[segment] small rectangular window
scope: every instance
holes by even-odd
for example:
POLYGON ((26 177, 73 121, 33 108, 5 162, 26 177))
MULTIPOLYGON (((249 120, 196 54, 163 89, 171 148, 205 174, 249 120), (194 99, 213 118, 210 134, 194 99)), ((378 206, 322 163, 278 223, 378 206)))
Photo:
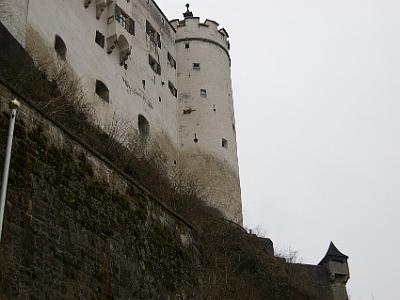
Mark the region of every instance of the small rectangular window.
POLYGON ((115 9, 115 18, 118 23, 127 31, 131 34, 134 35, 135 35, 135 24, 134 20, 129 17, 120 7, 116 6, 115 9))
POLYGON ((190 48, 190 44, 189 43, 185 43, 185 48, 188 49, 190 48))
POLYGON ((171 92, 174 97, 177 97, 177 90, 173 84, 171 84, 173 83, 169 81, 168 85, 171 92))
POLYGON ((172 68, 173 67, 175 70, 176 68, 176 62, 175 60, 169 52, 168 51, 167 57, 168 61, 172 68))
POLYGON ((208 97, 207 96, 207 90, 205 89, 201 89, 200 92, 200 96, 204 98, 208 97))
POLYGON ((107 87, 102 81, 98 80, 96 80, 95 93, 102 99, 106 102, 109 102, 109 91, 107 87))
POLYGON ((200 63, 193 63, 193 70, 200 70, 200 63))
POLYGON ((159 63, 150 55, 149 56, 149 64, 154 72, 155 73, 159 75, 161 75, 161 67, 159 63))
POLYGON ((150 23, 150 22, 146 20, 146 33, 149 39, 156 45, 161 49, 161 36, 154 28, 150 23))
POLYGON ((228 141, 227 140, 223 138, 222 141, 222 147, 224 148, 228 148, 228 141))
POLYGON ((105 44, 105 37, 101 32, 97 31, 96 32, 95 42, 101 47, 104 48, 105 44))

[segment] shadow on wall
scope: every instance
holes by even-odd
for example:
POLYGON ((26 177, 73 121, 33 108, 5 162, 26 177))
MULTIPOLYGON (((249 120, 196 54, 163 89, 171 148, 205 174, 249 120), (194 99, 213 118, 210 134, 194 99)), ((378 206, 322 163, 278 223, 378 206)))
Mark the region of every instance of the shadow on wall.
POLYGON ((235 171, 225 163, 210 155, 199 151, 197 152, 192 151, 190 152, 181 152, 179 158, 179 168, 189 173, 192 178, 197 178, 197 184, 202 187, 202 198, 211 206, 216 208, 225 213, 226 218, 242 225, 243 221, 242 216, 242 208, 240 196, 241 194, 239 177, 235 171))

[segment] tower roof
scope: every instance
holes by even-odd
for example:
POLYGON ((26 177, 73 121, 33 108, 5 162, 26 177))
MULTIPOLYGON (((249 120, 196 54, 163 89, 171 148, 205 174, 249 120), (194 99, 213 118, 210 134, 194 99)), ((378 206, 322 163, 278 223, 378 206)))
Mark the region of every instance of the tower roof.
POLYGON ((325 256, 321 261, 319 264, 320 265, 324 265, 329 262, 332 261, 337 261, 342 263, 346 263, 348 258, 350 258, 348 256, 340 252, 334 244, 335 243, 331 242, 327 252, 325 256))
POLYGON ((193 13, 189 10, 190 4, 186 4, 187 11, 184 13, 183 14, 184 17, 186 18, 193 17, 193 13))

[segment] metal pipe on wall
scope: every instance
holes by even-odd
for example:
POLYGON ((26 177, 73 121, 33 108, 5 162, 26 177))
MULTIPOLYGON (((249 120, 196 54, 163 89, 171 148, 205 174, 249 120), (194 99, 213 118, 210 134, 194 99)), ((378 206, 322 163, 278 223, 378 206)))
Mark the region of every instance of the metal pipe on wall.
POLYGON ((4 220, 4 214, 8 182, 9 170, 11 155, 13 136, 17 111, 21 104, 16 100, 10 101, 11 114, 7 138, 7 142, 6 146, 3 171, 1 188, 0 199, 0 242, 1 242, 3 222, 4 220))

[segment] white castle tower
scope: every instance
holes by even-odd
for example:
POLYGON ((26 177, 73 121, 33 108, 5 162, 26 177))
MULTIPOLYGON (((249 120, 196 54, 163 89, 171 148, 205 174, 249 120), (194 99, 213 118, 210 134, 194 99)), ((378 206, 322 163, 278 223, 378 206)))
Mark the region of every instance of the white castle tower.
POLYGON ((230 46, 228 39, 229 35, 225 29, 219 29, 219 24, 214 21, 207 20, 203 23, 189 11, 189 4, 187 4, 187 11, 184 15, 184 20, 174 20, 170 22, 176 30, 176 53, 178 70, 177 77, 177 82, 179 94, 178 123, 178 136, 179 142, 178 149, 180 154, 179 161, 185 170, 189 170, 202 186, 206 189, 208 204, 219 209, 225 214, 226 218, 242 225, 242 210, 234 114, 231 75, 231 61, 229 52, 230 46))

